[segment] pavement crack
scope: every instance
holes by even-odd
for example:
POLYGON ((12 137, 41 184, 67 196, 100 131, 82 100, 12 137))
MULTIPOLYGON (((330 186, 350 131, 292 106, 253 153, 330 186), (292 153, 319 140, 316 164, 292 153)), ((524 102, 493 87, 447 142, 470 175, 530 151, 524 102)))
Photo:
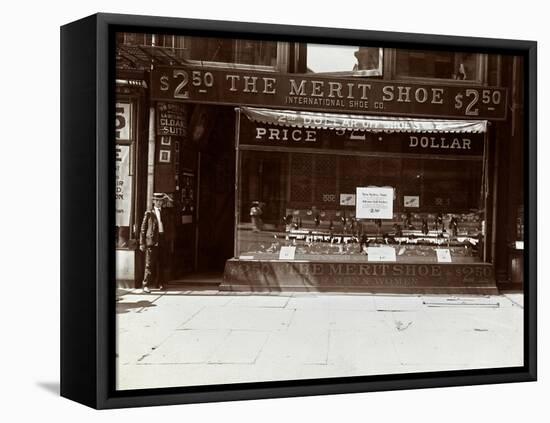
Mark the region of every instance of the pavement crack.
POLYGON ((257 354, 252 362, 252 364, 256 364, 257 361, 269 339, 269 338, 273 335, 268 333, 264 340, 264 341, 259 349, 257 354))
POLYGON ((516 306, 522 309, 524 309, 524 306, 518 302, 506 295, 503 296, 506 298, 516 306))
POLYGON ((292 308, 292 313, 290 317, 286 326, 287 331, 289 329, 291 325, 297 310, 294 308, 293 310, 292 308))
MULTIPOLYGON (((181 324, 177 326, 176 330, 183 330, 179 328, 181 328, 187 324, 190 321, 197 315, 202 311, 204 310, 206 306, 204 305, 201 307, 181 324)), ((188 328, 184 328, 182 329, 186 329, 188 328)))

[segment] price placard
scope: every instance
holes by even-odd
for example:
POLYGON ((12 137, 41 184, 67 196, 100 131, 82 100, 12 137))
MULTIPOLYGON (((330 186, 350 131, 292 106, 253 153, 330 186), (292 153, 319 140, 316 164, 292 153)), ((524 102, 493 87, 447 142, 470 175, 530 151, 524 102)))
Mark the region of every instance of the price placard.
POLYGON ((396 253, 394 247, 384 246, 382 247, 368 247, 367 250, 368 261, 379 262, 396 262, 396 253))
POLYGON ((295 256, 296 247, 292 246, 282 246, 279 255, 279 259, 282 260, 294 260, 295 256))
POLYGON ((449 249, 436 249, 437 261, 441 263, 451 263, 452 261, 451 253, 449 249))
POLYGON ((356 190, 356 214, 357 218, 377 219, 391 219, 393 216, 393 211, 394 189, 391 187, 358 187, 356 190))

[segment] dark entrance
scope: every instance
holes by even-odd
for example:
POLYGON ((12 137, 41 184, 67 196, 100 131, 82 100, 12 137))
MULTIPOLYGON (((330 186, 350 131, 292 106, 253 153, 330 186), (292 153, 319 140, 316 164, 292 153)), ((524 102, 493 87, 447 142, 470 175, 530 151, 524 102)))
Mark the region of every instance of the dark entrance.
POLYGON ((192 223, 180 225, 178 237, 180 239, 175 266, 178 270, 173 282, 177 284, 217 284, 221 282, 226 261, 234 256, 235 160, 234 133, 235 129, 234 110, 231 108, 198 106, 190 125, 190 136, 195 138, 192 150, 182 152, 187 158, 182 157, 182 163, 190 163, 183 171, 191 174, 195 192, 193 204, 194 208, 192 223), (200 130, 192 129, 198 125, 202 126, 200 130), (194 156, 190 161, 189 156, 194 156))

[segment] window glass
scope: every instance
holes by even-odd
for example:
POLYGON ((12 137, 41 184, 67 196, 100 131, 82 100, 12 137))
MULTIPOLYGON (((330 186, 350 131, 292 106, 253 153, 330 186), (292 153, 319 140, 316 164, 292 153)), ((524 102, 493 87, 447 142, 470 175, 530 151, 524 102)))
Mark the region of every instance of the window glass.
POLYGON ((158 35, 157 34, 155 41, 155 45, 170 48, 175 48, 176 46, 176 36, 172 35, 162 34, 158 35))
POLYGON ((241 150, 240 154, 239 221, 237 227, 237 255, 255 259, 278 259, 282 246, 296 246, 296 259, 368 261, 367 247, 390 246, 395 249, 397 261, 437 262, 436 249, 449 249, 454 263, 482 262, 483 239, 482 232, 482 160, 393 157, 384 157, 290 152, 241 150), (391 216, 383 219, 359 218, 356 203, 357 188, 392 188, 393 195, 391 216))
POLYGON ((247 65, 272 66, 276 66, 277 62, 277 42, 253 40, 240 40, 216 38, 186 37, 185 43, 188 49, 188 54, 187 59, 208 62, 212 62, 233 63, 247 65))
POLYGON ((397 50, 396 55, 395 73, 397 77, 409 77, 432 78, 458 80, 479 80, 480 55, 472 53, 436 52, 397 50))
POLYGON ((332 45, 327 45, 307 44, 307 71, 315 73, 345 73, 369 76, 382 75, 382 49, 370 47, 338 46, 332 45))

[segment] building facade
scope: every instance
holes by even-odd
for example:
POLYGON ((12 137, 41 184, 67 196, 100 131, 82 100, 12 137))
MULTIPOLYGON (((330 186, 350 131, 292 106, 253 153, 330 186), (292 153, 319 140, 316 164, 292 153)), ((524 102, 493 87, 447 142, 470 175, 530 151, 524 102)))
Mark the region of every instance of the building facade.
POLYGON ((165 280, 184 281, 206 274, 218 274, 221 289, 263 291, 289 290, 398 292, 487 293, 523 287, 523 63, 520 57, 469 52, 420 51, 369 47, 335 46, 285 42, 124 33, 117 38, 116 128, 117 192, 117 281, 121 286, 140 287, 144 261, 138 247, 140 222, 154 192, 167 193, 167 239, 165 280))

